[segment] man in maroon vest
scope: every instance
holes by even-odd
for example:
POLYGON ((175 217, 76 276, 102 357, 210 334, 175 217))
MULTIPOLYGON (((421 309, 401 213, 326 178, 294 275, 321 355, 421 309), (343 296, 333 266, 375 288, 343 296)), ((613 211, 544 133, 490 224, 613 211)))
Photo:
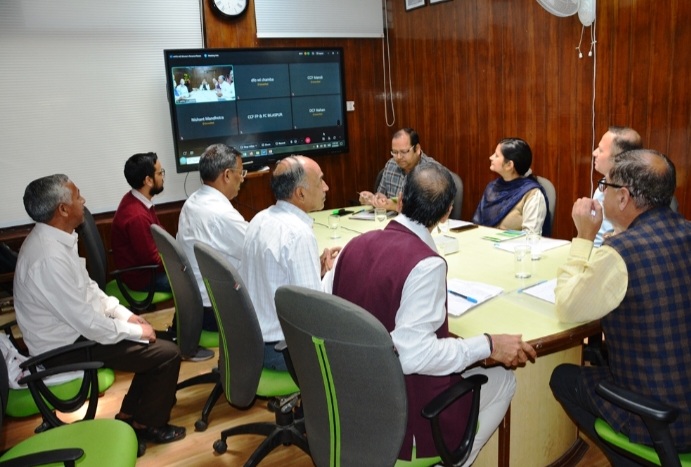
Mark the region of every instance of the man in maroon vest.
MULTIPOLYGON (((430 424, 420 414, 422 407, 435 396, 462 378, 461 372, 477 361, 490 357, 508 366, 515 366, 535 357, 535 350, 517 335, 482 335, 465 339, 450 337, 448 329, 446 301, 447 293, 446 284, 447 264, 437 251, 430 232, 450 215, 456 189, 450 173, 438 163, 415 167, 407 177, 400 206, 400 215, 383 230, 373 231, 351 240, 337 258, 333 278, 333 293, 361 306, 379 319, 390 332, 405 375, 408 400, 408 422, 406 435, 399 455, 400 459, 410 459, 414 443, 419 457, 437 456, 432 438, 430 424)), ((515 391, 515 378, 512 372, 502 367, 468 369, 463 375, 482 373, 490 379, 481 389, 479 429, 467 464, 471 464, 503 418, 515 391)), ((457 443, 465 430, 469 400, 462 398, 443 414, 442 423, 447 443, 457 443)), ((330 284, 325 280, 325 289, 330 284)))

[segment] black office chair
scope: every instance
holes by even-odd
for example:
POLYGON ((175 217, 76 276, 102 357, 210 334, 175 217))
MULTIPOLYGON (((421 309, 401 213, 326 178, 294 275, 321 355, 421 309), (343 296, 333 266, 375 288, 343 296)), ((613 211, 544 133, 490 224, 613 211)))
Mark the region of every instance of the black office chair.
POLYGON ((117 270, 110 272, 114 279, 108 281, 106 251, 95 221, 89 210, 85 206, 84 211, 84 223, 77 229, 79 239, 83 241, 89 275, 107 295, 114 296, 126 307, 135 313, 149 310, 152 306, 172 299, 172 294, 167 292, 155 292, 154 287, 154 280, 158 265, 147 265, 117 270), (129 288, 121 279, 121 273, 140 270, 151 270, 151 279, 149 289, 145 291, 135 291, 129 288))
POLYGON ((456 195, 454 199, 452 211, 450 215, 451 219, 461 220, 462 207, 463 197, 463 184, 462 180, 458 174, 449 170, 452 177, 457 190, 456 195))
MULTIPOLYGON (((373 315, 356 305, 336 296, 296 286, 283 286, 278 289, 275 297, 278 314, 292 363, 300 386, 309 445, 312 458, 317 466, 411 465, 406 461, 397 461, 406 428, 407 416, 406 388, 403 373, 389 333, 373 315)), ((461 381, 431 401, 423 410, 423 416, 430 420, 436 447, 445 465, 456 466, 465 462, 471 450, 477 427, 481 385, 488 381, 484 375, 476 375, 461 381), (438 417, 446 407, 471 390, 474 396, 464 439, 456 450, 449 449, 444 443, 438 417)), ((440 457, 417 459, 415 465, 433 465, 440 462, 440 457)))
POLYGON ((691 452, 679 453, 672 442, 669 425, 675 421, 679 413, 679 409, 620 387, 608 381, 602 381, 596 388, 596 392, 605 399, 641 417, 648 430, 653 442, 653 447, 632 443, 625 434, 616 432, 604 419, 596 419, 595 429, 599 436, 619 452, 639 463, 668 467, 675 466, 691 467, 691 452))
POLYGON ((382 168, 378 173, 375 179, 374 187, 372 192, 375 193, 376 193, 381 182, 382 176, 383 178, 384 169, 382 168))
POLYGON ((549 222, 548 231, 550 235, 553 233, 554 220, 556 207, 556 191, 554 186, 551 181, 546 178, 540 176, 536 176, 538 183, 542 186, 545 191, 548 205, 548 209, 550 217, 549 222))
MULTIPOLYGON (((151 225, 151 231, 171 286, 175 305, 175 340, 181 351, 184 360, 203 361, 213 357, 214 352, 207 347, 219 347, 219 332, 202 330, 203 318, 203 303, 200 292, 189 261, 184 251, 175 238, 158 225, 151 225)), ((214 368, 211 372, 198 375, 178 383, 177 391, 198 384, 213 384, 217 386, 220 380, 218 369, 214 368)), ((214 387, 202 411, 201 417, 195 424, 195 430, 204 431, 207 427, 209 414, 220 396, 221 392, 214 387)))
POLYGON ((219 366, 222 388, 230 404, 240 408, 250 407, 256 396, 270 398, 268 406, 275 414, 275 423, 252 423, 233 427, 222 432, 221 438, 212 445, 217 453, 224 453, 227 448, 227 438, 234 435, 255 434, 267 436, 245 463, 246 467, 255 466, 278 445, 294 445, 309 453, 307 442, 305 438, 303 418, 295 418, 294 409, 299 402, 299 390, 289 372, 264 369, 263 364, 264 343, 255 311, 245 286, 236 269, 217 251, 205 244, 197 243, 193 249, 218 322, 221 339, 219 350, 219 366))
MULTIPOLYGON (((0 455, 0 467, 25 467, 58 463, 73 467, 76 461, 80 467, 134 466, 137 458, 138 442, 135 432, 132 427, 121 421, 110 419, 94 420, 90 419, 76 423, 58 426, 26 439, 0 455)), ((36 371, 25 379, 35 385, 50 374, 83 369, 90 373, 100 366, 102 362, 86 362, 82 364, 75 364, 44 371, 36 371)), ((0 358, 0 426, 2 426, 8 401, 9 387, 8 373, 4 358, 0 358)), ((98 394, 97 384, 91 394, 98 394)))

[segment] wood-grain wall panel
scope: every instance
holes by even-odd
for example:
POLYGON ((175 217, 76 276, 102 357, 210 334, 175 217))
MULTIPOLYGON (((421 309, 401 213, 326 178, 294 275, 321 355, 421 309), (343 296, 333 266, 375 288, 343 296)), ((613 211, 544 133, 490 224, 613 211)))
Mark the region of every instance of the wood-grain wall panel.
POLYGON ((487 158, 501 137, 518 136, 528 140, 534 152, 534 171, 554 181, 558 192, 556 237, 569 238, 574 232, 569 213, 576 197, 587 196, 597 175, 592 174, 591 151, 608 125, 631 125, 643 135, 646 144, 669 155, 677 166, 680 210, 686 214, 691 204, 688 178, 691 113, 691 92, 688 82, 691 65, 690 1, 676 0, 661 3, 653 0, 613 0, 597 2, 597 43, 594 57, 589 57, 590 29, 583 31, 580 60, 576 49, 581 39, 581 25, 576 16, 557 19, 532 0, 453 0, 406 11, 403 0, 386 0, 388 44, 376 39, 257 39, 253 6, 237 21, 221 20, 205 6, 205 28, 208 47, 301 46, 341 46, 345 49, 347 98, 357 106, 348 115, 350 154, 318 158, 330 187, 326 207, 350 204, 358 190, 369 189, 376 174, 387 160, 391 134, 400 127, 412 126, 420 133, 423 150, 462 176, 465 186, 463 217, 471 217, 486 184, 493 179, 487 158), (391 56, 390 76, 393 98, 381 64, 387 46, 391 56), (593 90, 596 96, 593 122, 593 90))

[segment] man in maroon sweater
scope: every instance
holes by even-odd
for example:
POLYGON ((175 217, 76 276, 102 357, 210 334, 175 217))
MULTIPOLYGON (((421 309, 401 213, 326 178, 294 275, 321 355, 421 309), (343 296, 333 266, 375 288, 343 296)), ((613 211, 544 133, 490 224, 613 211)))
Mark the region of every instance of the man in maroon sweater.
MULTIPOLYGON (((160 225, 154 209, 152 198, 163 191, 165 172, 156 154, 150 152, 136 154, 129 158, 125 164, 124 175, 132 189, 124 195, 113 218, 111 237, 111 243, 115 265, 117 269, 154 264, 159 266, 155 278, 155 290, 171 292, 170 286, 150 230, 152 224, 160 225)), ((151 280, 151 271, 145 270, 123 274, 123 280, 127 286, 134 290, 147 290, 151 280)))

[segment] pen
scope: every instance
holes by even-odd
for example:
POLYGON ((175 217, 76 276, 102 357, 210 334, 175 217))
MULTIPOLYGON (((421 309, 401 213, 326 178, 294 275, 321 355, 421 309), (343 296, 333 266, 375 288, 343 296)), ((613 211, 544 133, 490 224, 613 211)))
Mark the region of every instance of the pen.
POLYGON ((541 280, 531 285, 517 289, 517 293, 521 293, 528 289, 544 283, 548 281, 546 280, 541 280))
POLYGON ((460 297, 472 303, 478 304, 477 303, 479 302, 477 300, 473 298, 454 291, 452 290, 448 290, 449 293, 456 296, 460 297))

